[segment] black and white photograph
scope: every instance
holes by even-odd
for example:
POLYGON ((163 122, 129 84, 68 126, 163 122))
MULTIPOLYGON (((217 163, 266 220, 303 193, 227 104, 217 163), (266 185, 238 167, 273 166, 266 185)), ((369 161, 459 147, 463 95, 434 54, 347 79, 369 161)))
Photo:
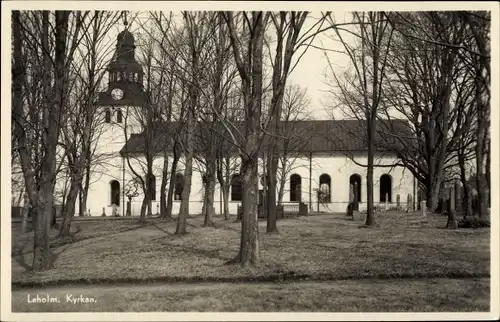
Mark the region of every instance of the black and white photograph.
POLYGON ((499 4, 495 2, 435 3, 344 2, 86 1, 7 1, 2 3, 2 248, 2 321, 139 320, 378 320, 499 319, 498 215, 499 139, 499 4))

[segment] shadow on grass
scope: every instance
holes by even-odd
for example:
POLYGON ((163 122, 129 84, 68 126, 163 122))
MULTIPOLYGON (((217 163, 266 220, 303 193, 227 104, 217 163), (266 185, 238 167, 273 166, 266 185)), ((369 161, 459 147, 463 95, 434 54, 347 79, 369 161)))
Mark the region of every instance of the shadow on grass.
POLYGON ((457 279, 467 279, 490 278, 490 274, 471 272, 427 273, 404 273, 372 274, 368 273, 355 275, 337 275, 330 273, 309 274, 297 273, 293 271, 284 271, 279 269, 270 274, 255 276, 225 277, 203 276, 184 277, 176 276, 150 276, 141 279, 133 278, 83 278, 71 280, 67 279, 44 281, 12 282, 12 290, 30 288, 54 286, 62 286, 66 287, 88 285, 109 285, 114 287, 122 285, 142 285, 158 283, 187 283, 193 284, 206 283, 250 283, 283 282, 326 281, 359 280, 395 280, 399 279, 414 280, 442 278, 457 279))
POLYGON ((26 241, 23 245, 16 253, 13 257, 16 262, 27 271, 28 271, 32 270, 32 266, 26 263, 26 261, 25 256, 27 254, 23 252, 26 246, 28 245, 28 241, 26 241))
POLYGON ((167 235, 173 235, 173 234, 169 232, 165 229, 162 228, 158 226, 159 225, 155 223, 151 225, 161 231, 167 235))
POLYGON ((214 222, 212 225, 213 228, 218 229, 230 230, 231 231, 238 232, 239 234, 240 230, 239 229, 228 226, 227 225, 223 223, 224 224, 216 223, 214 222))
MULTIPOLYGON (((23 268, 27 271, 32 271, 33 266, 28 264, 26 261, 26 255, 30 253, 27 253, 23 252, 24 248, 27 246, 28 242, 26 242, 18 251, 16 255, 13 256, 13 259, 23 268)), ((66 251, 69 247, 69 244, 68 246, 62 249, 62 250, 58 252, 52 251, 56 249, 50 249, 49 247, 49 265, 52 269, 54 265, 54 264, 59 256, 66 251)), ((59 250, 61 247, 57 248, 55 248, 59 250)))
MULTIPOLYGON (((57 249, 60 247, 82 241, 91 239, 98 238, 105 236, 111 236, 117 234, 123 233, 140 229, 145 227, 145 226, 139 225, 135 227, 130 228, 111 233, 107 232, 103 232, 99 234, 87 236, 81 236, 81 234, 84 230, 79 225, 75 225, 77 228, 77 230, 68 236, 57 236, 50 239, 49 244, 50 249, 57 249)), ((33 250, 24 251, 28 242, 26 242, 17 252, 13 253, 13 257, 17 255, 18 256, 23 257, 28 254, 32 254, 33 250)), ((151 223, 146 223, 146 226, 151 225, 151 223)))

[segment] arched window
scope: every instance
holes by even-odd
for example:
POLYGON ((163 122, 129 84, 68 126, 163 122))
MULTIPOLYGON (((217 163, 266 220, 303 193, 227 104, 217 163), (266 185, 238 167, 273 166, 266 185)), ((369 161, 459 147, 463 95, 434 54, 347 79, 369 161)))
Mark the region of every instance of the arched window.
POLYGON ((290 201, 293 202, 300 202, 301 200, 301 176, 297 174, 293 174, 290 178, 290 201))
POLYGON ((358 202, 361 202, 361 197, 362 193, 361 188, 361 176, 358 174, 354 174, 350 176, 349 180, 350 188, 352 187, 353 191, 352 189, 353 193, 355 188, 356 194, 354 197, 358 202))
POLYGON ((181 173, 177 173, 175 176, 175 187, 174 200, 181 200, 182 198, 182 193, 184 186, 184 177, 181 173))
POLYGON ((391 176, 387 174, 383 174, 380 178, 380 202, 384 202, 386 201, 386 197, 387 195, 387 200, 389 203, 392 202, 392 180, 391 176))
POLYGON ((120 185, 118 181, 116 180, 112 180, 110 183, 110 197, 111 205, 114 204, 117 206, 120 206, 120 185))
POLYGON ((105 112, 105 121, 106 123, 110 123, 111 121, 111 112, 108 108, 105 112))
POLYGON ((156 199, 156 177, 153 175, 151 175, 149 185, 150 183, 151 200, 155 201, 156 199))
POLYGON ((236 174, 232 176, 231 181, 231 200, 234 201, 241 201, 242 199, 242 186, 241 179, 239 174, 236 174))
POLYGON ((322 174, 319 178, 319 183, 320 185, 319 190, 320 201, 326 203, 330 203, 331 201, 331 179, 329 175, 327 174, 322 174))
POLYGON ((117 111, 117 123, 122 123, 123 115, 121 110, 119 108, 117 111))

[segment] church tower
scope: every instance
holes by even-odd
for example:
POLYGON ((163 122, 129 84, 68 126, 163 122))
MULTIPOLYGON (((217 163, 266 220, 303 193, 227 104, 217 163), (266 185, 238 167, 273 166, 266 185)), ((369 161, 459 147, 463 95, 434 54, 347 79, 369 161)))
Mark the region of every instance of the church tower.
POLYGON ((107 69, 108 75, 108 85, 106 91, 99 93, 98 105, 99 107, 99 114, 102 119, 102 132, 99 144, 101 151, 110 153, 117 152, 122 148, 126 141, 125 133, 128 138, 133 133, 138 133, 141 131, 140 120, 142 109, 145 103, 145 95, 143 87, 143 80, 144 74, 142 66, 136 61, 135 54, 135 40, 133 35, 127 28, 127 24, 125 20, 125 29, 118 34, 114 56, 107 69))
POLYGON ((108 78, 107 89, 103 92, 99 93, 97 105, 97 114, 99 118, 99 125, 96 131, 98 135, 94 157, 96 164, 92 176, 93 183, 90 187, 88 198, 93 208, 89 210, 94 215, 100 215, 104 212, 107 216, 114 215, 124 215, 125 189, 125 175, 126 163, 119 153, 124 146, 131 134, 143 132, 140 120, 146 101, 146 96, 143 86, 143 80, 144 74, 142 66, 138 63, 135 57, 135 40, 133 35, 128 29, 125 17, 125 29, 118 34, 116 42, 116 49, 112 59, 107 68, 108 78))

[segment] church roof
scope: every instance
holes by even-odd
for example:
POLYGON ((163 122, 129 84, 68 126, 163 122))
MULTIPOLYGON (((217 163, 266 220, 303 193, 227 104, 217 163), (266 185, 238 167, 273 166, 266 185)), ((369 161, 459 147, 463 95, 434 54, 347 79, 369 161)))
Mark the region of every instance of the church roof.
MULTIPOLYGON (((302 121, 280 122, 284 134, 279 149, 302 153, 363 152, 367 151, 367 141, 365 123, 358 120, 306 120, 302 121)), ((132 134, 120 152, 123 155, 129 153, 144 153, 147 134, 152 135, 149 143, 151 151, 158 153, 164 150, 173 150, 169 139, 175 136, 183 138, 182 132, 186 131, 186 126, 178 121, 169 123, 154 123, 153 128, 149 133, 132 134)), ((395 149, 401 149, 409 145, 413 137, 412 132, 407 121, 401 120, 392 120, 388 121, 377 121, 378 130, 375 137, 375 150, 379 152, 387 152, 395 149)), ((237 148, 232 143, 231 133, 222 125, 208 124, 199 122, 195 130, 195 153, 201 153, 214 144, 220 144, 224 150, 229 153, 237 152, 237 148)), ((243 130, 243 124, 233 125, 237 129, 231 131, 235 137, 237 141, 242 142, 243 130)), ((265 150, 270 140, 270 136, 266 135, 262 143, 265 150)))

